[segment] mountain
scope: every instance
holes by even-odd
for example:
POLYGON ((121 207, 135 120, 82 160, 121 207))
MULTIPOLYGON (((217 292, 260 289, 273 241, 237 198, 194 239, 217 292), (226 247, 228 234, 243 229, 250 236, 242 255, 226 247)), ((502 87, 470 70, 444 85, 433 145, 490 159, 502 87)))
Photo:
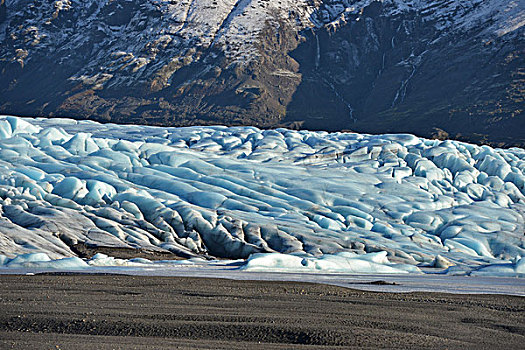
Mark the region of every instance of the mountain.
POLYGON ((281 127, 321 130, 351 130, 361 132, 408 132, 427 137, 453 138, 500 146, 525 145, 524 88, 524 35, 525 11, 520 1, 496 0, 453 1, 449 0, 386 0, 382 1, 320 0, 141 0, 104 1, 100 0, 72 0, 40 1, 0 0, 0 112, 19 115, 63 116, 109 122, 180 126, 201 124, 252 125, 266 128, 281 127))

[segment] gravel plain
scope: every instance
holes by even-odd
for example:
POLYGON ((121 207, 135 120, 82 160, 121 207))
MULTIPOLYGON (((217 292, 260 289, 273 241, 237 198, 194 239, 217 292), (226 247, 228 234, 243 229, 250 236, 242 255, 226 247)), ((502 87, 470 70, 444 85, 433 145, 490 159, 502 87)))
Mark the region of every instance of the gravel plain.
POLYGON ((246 349, 358 348, 425 348, 430 349, 477 348, 521 349, 525 341, 525 297, 504 295, 466 295, 435 293, 385 293, 361 291, 329 285, 292 282, 258 281, 243 281, 209 278, 128 276, 124 275, 42 274, 33 276, 19 275, 0 275, 0 348, 7 349, 246 349))

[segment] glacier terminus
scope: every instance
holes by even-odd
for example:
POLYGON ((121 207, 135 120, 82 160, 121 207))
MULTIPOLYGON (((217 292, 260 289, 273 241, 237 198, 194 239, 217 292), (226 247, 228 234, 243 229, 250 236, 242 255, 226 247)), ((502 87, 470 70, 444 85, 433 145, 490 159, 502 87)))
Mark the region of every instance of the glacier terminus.
POLYGON ((236 269, 251 271, 408 274, 434 273, 460 275, 517 276, 525 274, 525 219, 525 150, 519 148, 499 149, 460 142, 423 139, 407 134, 368 135, 355 133, 298 131, 285 129, 263 130, 253 127, 202 126, 177 128, 107 124, 67 119, 23 118, 4 116, 0 118, 0 263, 3 268, 88 268, 96 266, 169 266, 177 261, 138 259, 118 259, 102 254, 83 259, 77 254, 79 247, 138 250, 167 254, 180 258, 178 264, 233 261, 236 269))

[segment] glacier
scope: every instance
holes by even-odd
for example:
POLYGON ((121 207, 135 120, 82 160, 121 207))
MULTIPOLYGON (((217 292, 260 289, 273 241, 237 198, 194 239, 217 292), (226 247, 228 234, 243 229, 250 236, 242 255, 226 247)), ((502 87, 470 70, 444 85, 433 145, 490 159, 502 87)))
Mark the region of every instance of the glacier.
POLYGON ((406 134, 372 135, 340 132, 332 133, 281 129, 263 130, 253 127, 200 126, 179 128, 105 124, 88 121, 0 116, 0 271, 16 268, 86 269, 103 266, 132 266, 150 269, 197 264, 212 265, 225 259, 221 266, 247 271, 274 271, 300 273, 327 273, 432 274, 502 276, 525 276, 525 150, 520 148, 498 149, 449 140, 429 140, 406 134), (169 252, 187 260, 153 261, 145 259, 117 259, 100 254, 88 259, 80 259, 74 251, 77 244, 118 249, 141 249, 156 252, 169 252))

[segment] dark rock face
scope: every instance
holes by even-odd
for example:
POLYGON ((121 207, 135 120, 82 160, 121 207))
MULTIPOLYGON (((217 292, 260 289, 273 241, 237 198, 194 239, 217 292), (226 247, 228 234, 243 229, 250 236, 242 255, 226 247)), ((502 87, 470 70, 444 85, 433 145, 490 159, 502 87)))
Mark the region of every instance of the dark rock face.
POLYGON ((2 23, 6 18, 7 11, 6 8, 5 0, 0 0, 0 23, 2 23))
POLYGON ((467 26, 460 23, 480 6, 493 6, 498 14, 498 0, 450 9, 451 4, 441 0, 427 1, 419 7, 402 7, 411 1, 365 2, 362 8, 351 10, 353 1, 290 2, 253 1, 245 0, 230 4, 204 0, 198 4, 175 1, 75 1, 0 1, 0 114, 64 116, 114 122, 177 126, 203 124, 249 125, 383 133, 388 132, 408 132, 427 137, 448 137, 500 145, 525 145, 523 103, 525 92, 523 80, 523 26, 498 35, 485 29, 497 20, 491 15, 467 26))
POLYGON ((370 133, 407 132, 429 137, 448 137, 480 142, 523 146, 525 142, 525 117, 523 113, 524 90, 523 79, 523 40, 515 33, 484 42, 478 34, 481 28, 474 28, 467 32, 442 35, 431 23, 427 23, 415 12, 395 17, 382 17, 364 12, 360 21, 350 23, 334 32, 321 30, 307 34, 307 40, 290 54, 299 62, 303 78, 288 106, 287 119, 301 121, 306 128, 336 130, 347 129, 370 133))

